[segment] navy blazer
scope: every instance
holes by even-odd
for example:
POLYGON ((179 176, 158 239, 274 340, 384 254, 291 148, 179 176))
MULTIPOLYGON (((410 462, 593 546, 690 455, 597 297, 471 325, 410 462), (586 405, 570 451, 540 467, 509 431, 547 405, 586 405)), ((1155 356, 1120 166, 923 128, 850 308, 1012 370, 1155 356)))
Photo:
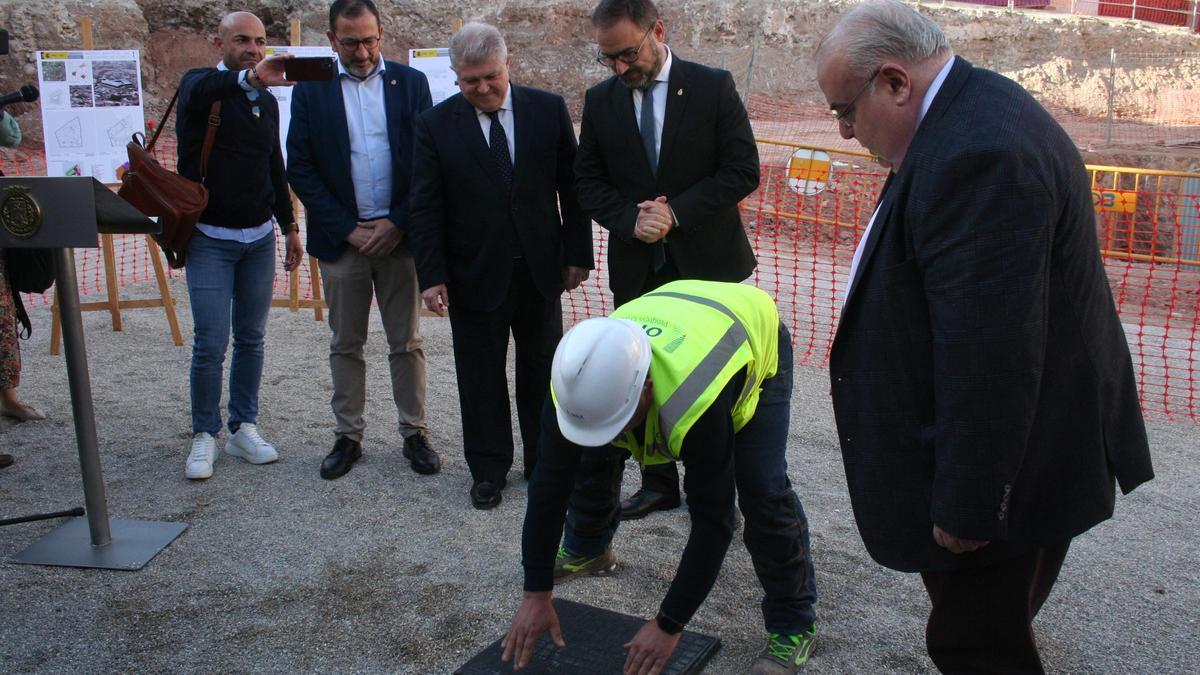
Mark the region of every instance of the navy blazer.
POLYGON ((674 54, 667 88, 655 90, 667 96, 657 176, 652 172, 644 151, 634 111, 632 91, 614 75, 586 91, 576 166, 578 196, 585 213, 609 231, 609 272, 611 289, 619 298, 639 295, 651 270, 651 247, 632 237, 639 202, 665 195, 680 225, 667 236, 667 245, 682 278, 739 282, 750 276, 756 262, 740 218, 739 202, 757 188, 759 181, 759 159, 752 129, 729 72, 682 60, 674 54))
MULTIPOLYGON (((287 141, 287 174, 290 185, 305 207, 307 215, 307 252, 324 261, 335 261, 347 247, 346 238, 359 221, 351 171, 349 139, 340 76, 328 81, 301 82, 295 86, 292 97, 291 118, 287 141)), ((431 97, 425 74, 402 64, 385 60, 384 85, 385 110, 391 148, 393 181, 389 219, 404 234, 407 229, 408 197, 412 166, 412 126, 417 115, 431 106, 431 97)))
POLYGON ((983 564, 1033 545, 1065 542, 1113 514, 1115 478, 1125 492, 1154 477, 1131 359, 1099 252, 1089 178, 1076 147, 1056 121, 1020 86, 958 57, 911 142, 900 169, 889 178, 834 338, 830 358, 833 404, 854 514, 868 552, 882 565, 905 571, 951 569, 983 564), (976 553, 954 555, 936 545, 931 535, 934 522, 953 535, 993 542, 976 553))
POLYGON ((550 301, 562 294, 562 268, 567 265, 593 269, 591 222, 583 215, 575 195, 573 166, 576 150, 574 131, 564 100, 553 93, 511 84, 515 145, 511 188, 506 187, 481 129, 475 108, 459 93, 420 115, 416 123, 410 230, 421 290, 445 283, 453 306, 479 311, 492 311, 506 299, 513 267, 509 240, 515 227, 521 253, 540 293, 550 301))

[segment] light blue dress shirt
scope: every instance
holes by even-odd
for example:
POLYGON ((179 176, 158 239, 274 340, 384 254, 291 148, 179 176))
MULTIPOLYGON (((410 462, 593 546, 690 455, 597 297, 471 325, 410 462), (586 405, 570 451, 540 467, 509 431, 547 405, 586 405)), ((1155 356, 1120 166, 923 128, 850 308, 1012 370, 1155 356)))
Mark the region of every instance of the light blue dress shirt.
POLYGON ((351 175, 360 221, 387 217, 390 212, 392 192, 392 157, 388 134, 384 95, 384 63, 382 57, 375 69, 365 78, 360 79, 347 71, 339 59, 338 68, 344 103, 350 147, 351 175))

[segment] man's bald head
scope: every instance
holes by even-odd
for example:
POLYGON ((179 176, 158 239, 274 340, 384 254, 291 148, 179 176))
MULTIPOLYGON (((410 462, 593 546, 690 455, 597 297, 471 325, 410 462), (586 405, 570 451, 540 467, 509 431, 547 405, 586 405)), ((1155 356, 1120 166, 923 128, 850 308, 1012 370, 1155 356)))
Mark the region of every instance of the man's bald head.
POLYGON ((238 11, 227 14, 222 18, 218 27, 218 35, 221 39, 225 39, 229 35, 236 30, 256 29, 265 34, 265 28, 260 19, 254 13, 243 11, 238 11))
POLYGON ((231 70, 241 70, 252 67, 265 57, 266 38, 264 25, 259 18, 250 12, 239 11, 224 15, 218 27, 218 34, 214 42, 221 53, 224 64, 231 70))

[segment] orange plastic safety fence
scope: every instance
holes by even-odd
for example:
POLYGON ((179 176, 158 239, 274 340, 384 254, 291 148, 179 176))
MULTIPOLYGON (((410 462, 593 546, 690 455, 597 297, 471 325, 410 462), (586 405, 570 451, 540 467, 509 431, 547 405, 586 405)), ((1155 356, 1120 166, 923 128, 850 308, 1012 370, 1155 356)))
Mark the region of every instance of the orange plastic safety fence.
MULTIPOLYGON (((1093 167, 1098 235, 1113 293, 1131 348, 1145 412, 1153 416, 1200 421, 1200 176, 1093 167)), ((742 216, 759 262, 751 281, 775 297, 794 339, 798 362, 819 368, 827 363, 853 253, 873 209, 885 173, 862 155, 836 150, 825 152, 824 172, 800 173, 789 161, 795 148, 792 144, 760 141, 761 187, 742 202, 742 216), (820 191, 806 190, 796 180, 823 180, 820 191)), ((563 297, 564 320, 568 326, 585 318, 605 315, 613 309, 607 274, 607 231, 593 225, 597 268, 582 286, 563 297)), ((113 239, 120 287, 154 279, 145 237, 121 234, 113 239)), ((97 296, 105 292, 102 257, 97 248, 76 251, 81 295, 97 296)), ((40 153, 25 151, 0 154, 0 169, 10 175, 42 175, 45 169, 40 153)), ((275 296, 289 297, 289 276, 283 272, 283 240, 279 240, 275 296)), ((298 297, 311 300, 314 296, 307 261, 298 278, 298 297)), ((174 139, 161 139, 158 153, 164 165, 174 167, 174 139)), ((48 305, 50 294, 26 297, 28 306, 48 305)))

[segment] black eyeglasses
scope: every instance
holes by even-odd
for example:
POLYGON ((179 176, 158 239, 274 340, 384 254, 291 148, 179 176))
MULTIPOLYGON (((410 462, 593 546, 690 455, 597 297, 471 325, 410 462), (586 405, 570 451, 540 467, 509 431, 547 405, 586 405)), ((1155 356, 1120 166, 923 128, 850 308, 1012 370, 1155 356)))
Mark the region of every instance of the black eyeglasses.
POLYGON ((881 73, 882 66, 874 70, 866 82, 854 97, 847 104, 831 104, 830 112, 839 123, 849 129, 853 128, 854 124, 854 108, 857 101, 866 91, 876 77, 881 73))
POLYGON ((615 55, 609 55, 599 51, 597 52, 596 61, 606 67, 613 68, 618 60, 628 65, 634 64, 637 60, 648 36, 654 27, 654 23, 647 30, 637 47, 631 47, 615 55))
POLYGON ((370 50, 375 48, 380 42, 378 35, 359 39, 353 38, 342 38, 337 40, 338 44, 344 49, 352 51, 356 51, 360 45, 370 50))

